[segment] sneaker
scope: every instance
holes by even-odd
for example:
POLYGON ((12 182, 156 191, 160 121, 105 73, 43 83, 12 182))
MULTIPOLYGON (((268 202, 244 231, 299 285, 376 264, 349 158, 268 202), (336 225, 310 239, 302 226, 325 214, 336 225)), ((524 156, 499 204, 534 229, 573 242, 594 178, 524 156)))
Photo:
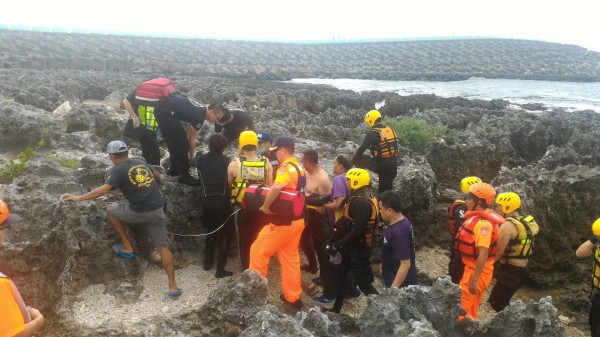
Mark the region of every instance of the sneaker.
POLYGON ((336 298, 329 298, 325 296, 318 296, 313 298, 314 300, 320 303, 330 303, 336 300, 334 299, 336 298))
POLYGON ((199 186, 199 184, 200 184, 198 179, 196 179, 189 175, 183 176, 180 175, 178 179, 178 183, 184 184, 190 186, 199 186))
POLYGON ((298 310, 299 310, 303 307, 303 303, 301 299, 299 299, 296 301, 292 303, 288 302, 285 298, 283 294, 282 295, 281 293, 280 298, 284 303, 286 305, 293 309, 298 310))

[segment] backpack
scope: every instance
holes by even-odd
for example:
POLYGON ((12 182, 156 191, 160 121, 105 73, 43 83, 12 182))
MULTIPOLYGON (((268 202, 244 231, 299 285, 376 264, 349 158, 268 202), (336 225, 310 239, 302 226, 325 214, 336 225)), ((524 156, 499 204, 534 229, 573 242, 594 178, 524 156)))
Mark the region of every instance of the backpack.
POLYGON ((137 105, 156 107, 162 104, 168 96, 177 92, 177 88, 169 78, 157 78, 142 83, 138 85, 135 95, 137 105))

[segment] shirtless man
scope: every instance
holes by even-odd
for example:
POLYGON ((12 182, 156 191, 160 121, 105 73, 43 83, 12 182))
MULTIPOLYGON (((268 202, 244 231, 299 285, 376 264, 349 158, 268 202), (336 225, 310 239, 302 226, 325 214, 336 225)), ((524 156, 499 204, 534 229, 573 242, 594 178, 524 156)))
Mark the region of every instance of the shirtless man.
POLYGON ((328 174, 318 163, 318 154, 314 149, 310 149, 303 152, 301 160, 302 164, 306 171, 307 180, 305 193, 306 193, 305 227, 300 240, 300 245, 306 256, 308 261, 308 265, 302 265, 301 269, 310 273, 314 274, 318 271, 317 260, 317 256, 319 259, 319 266, 323 267, 326 261, 322 261, 322 255, 314 252, 321 252, 325 244, 325 239, 322 234, 321 227, 327 220, 325 216, 318 213, 317 207, 329 202, 329 194, 331 190, 331 186, 328 174))

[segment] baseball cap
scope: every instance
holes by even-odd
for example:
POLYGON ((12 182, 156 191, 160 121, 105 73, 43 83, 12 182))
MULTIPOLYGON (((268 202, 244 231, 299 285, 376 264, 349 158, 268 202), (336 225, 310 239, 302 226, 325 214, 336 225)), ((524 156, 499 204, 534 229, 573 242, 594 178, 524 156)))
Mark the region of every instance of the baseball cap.
POLYGON ((280 136, 276 138, 274 145, 274 147, 270 148, 271 151, 275 150, 279 148, 284 148, 294 150, 295 148, 295 144, 292 138, 288 136, 280 136))
POLYGON ((224 112, 223 117, 218 120, 220 121, 216 122, 220 125, 223 125, 230 121, 232 117, 232 115, 230 111, 226 109, 224 112))
POLYGON ((257 138, 258 136, 258 143, 271 142, 273 142, 273 138, 271 134, 268 132, 260 132, 262 133, 258 133, 257 138))
POLYGON ((122 141, 118 140, 112 140, 107 146, 107 153, 111 154, 120 153, 128 151, 127 145, 122 141))

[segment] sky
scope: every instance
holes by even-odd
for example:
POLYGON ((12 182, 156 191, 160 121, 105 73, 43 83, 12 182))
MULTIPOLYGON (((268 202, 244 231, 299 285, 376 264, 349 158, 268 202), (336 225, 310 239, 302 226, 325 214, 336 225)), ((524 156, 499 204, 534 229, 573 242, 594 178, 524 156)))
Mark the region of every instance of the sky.
POLYGON ((482 36, 539 40, 577 45, 600 52, 600 0, 450 0, 372 0, 368 1, 346 0, 304 0, 300 1, 270 0, 195 0, 93 0, 68 1, 64 0, 8 0, 3 4, 0 13, 0 27, 42 27, 87 30, 98 32, 115 32, 151 35, 170 35, 213 38, 291 41, 308 40, 343 41, 349 39, 408 39, 412 38, 482 36))

